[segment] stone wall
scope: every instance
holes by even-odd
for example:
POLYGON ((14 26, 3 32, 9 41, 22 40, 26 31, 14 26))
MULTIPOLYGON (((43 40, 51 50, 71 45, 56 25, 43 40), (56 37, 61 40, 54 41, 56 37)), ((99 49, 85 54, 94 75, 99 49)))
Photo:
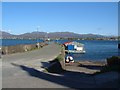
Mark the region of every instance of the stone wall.
POLYGON ((10 54, 14 53, 23 52, 34 50, 40 48, 41 48, 46 45, 48 44, 41 42, 43 43, 41 43, 37 44, 39 43, 35 44, 28 44, 22 45, 24 44, 12 46, 2 46, 1 49, 1 54, 3 55, 10 54), (39 46, 38 47, 38 45, 39 45, 39 46))
POLYGON ((66 70, 65 65, 65 47, 63 45, 61 48, 61 51, 57 58, 57 61, 55 58, 52 62, 51 60, 51 65, 48 67, 46 67, 46 70, 51 73, 61 73, 65 71, 66 70), (58 58, 59 56, 59 60, 58 58))
POLYGON ((63 59, 63 60, 60 61, 60 63, 63 69, 65 70, 65 48, 63 44, 62 46, 61 53, 60 53, 63 59))

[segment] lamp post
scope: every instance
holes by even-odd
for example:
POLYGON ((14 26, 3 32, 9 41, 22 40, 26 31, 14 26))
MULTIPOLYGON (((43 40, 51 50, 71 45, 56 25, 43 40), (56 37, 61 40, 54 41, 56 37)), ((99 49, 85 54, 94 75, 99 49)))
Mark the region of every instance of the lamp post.
POLYGON ((39 29, 39 25, 37 28, 37 46, 39 49, 40 44, 39 46, 39 31, 38 33, 39 29))
POLYGON ((49 42, 49 37, 48 36, 49 32, 47 32, 47 39, 49 42))
POLYGON ((39 37, 39 30, 40 26, 38 26, 37 29, 37 43, 39 43, 39 39, 38 41, 39 37))

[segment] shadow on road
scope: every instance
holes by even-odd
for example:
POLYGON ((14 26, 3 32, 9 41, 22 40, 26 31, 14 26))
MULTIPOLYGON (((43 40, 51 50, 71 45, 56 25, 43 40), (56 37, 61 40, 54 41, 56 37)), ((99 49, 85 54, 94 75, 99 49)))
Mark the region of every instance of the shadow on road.
POLYGON ((42 64, 41 68, 43 68, 47 67, 50 63, 48 62, 39 62, 42 64))
POLYGON ((95 70, 100 70, 105 66, 101 66, 91 65, 81 65, 83 64, 79 65, 79 67, 82 67, 95 70))
MULTIPOLYGON (((27 72, 29 76, 35 77, 39 79, 43 79, 43 80, 51 82, 57 84, 70 88, 76 89, 81 88, 103 88, 104 85, 103 84, 99 85, 97 85, 93 75, 79 72, 71 71, 65 71, 65 72, 58 75, 51 74, 43 72, 36 70, 36 69, 21 65, 18 65, 14 63, 10 63, 14 66, 19 67, 23 70, 27 72)), ((50 88, 52 88, 51 86, 50 88)))
POLYGON ((81 81, 81 84, 78 80, 74 80, 74 78, 68 78, 70 77, 66 78, 68 75, 76 77, 74 76, 81 76, 81 78, 84 77, 90 77, 90 75, 88 74, 86 74, 78 72, 69 71, 65 71, 66 74, 64 76, 63 72, 62 74, 58 76, 50 74, 45 73, 37 70, 36 69, 27 67, 22 65, 18 65, 13 63, 10 63, 14 66, 19 67, 23 70, 27 72, 30 76, 34 77, 48 81, 61 85, 69 88, 75 88, 73 89, 77 88, 81 88, 81 86, 87 88, 87 87, 90 88, 88 87, 95 87, 93 85, 94 85, 93 83, 92 86, 91 85, 91 84, 87 83, 89 84, 83 82, 83 84, 81 81))

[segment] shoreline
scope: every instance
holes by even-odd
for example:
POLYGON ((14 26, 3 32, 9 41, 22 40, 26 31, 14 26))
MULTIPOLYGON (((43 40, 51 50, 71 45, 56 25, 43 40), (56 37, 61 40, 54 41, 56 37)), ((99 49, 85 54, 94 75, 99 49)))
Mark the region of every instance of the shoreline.
POLYGON ((91 65, 100 66, 98 65, 103 66, 107 64, 107 62, 103 61, 105 62, 101 61, 89 61, 85 60, 87 61, 79 61, 76 63, 80 63, 86 65, 91 65))
MULTIPOLYGON (((75 39, 72 40, 88 40, 92 41, 96 40, 103 41, 119 41, 116 39, 108 39, 110 38, 106 39, 88 39, 82 38, 79 38, 75 39)), ((0 38, 0 40, 36 40, 36 38, 0 38)), ((56 38, 52 38, 51 40, 58 40, 56 38)), ((62 38, 64 39, 58 39, 61 40, 68 40, 70 39, 66 39, 62 38)), ((42 40, 44 40, 44 38, 39 39, 42 40)))
POLYGON ((100 61, 94 60, 78 60, 74 62, 81 62, 92 63, 99 64, 103 64, 107 62, 106 60, 102 61, 104 60, 98 60, 100 61))
POLYGON ((82 65, 91 66, 104 66, 108 63, 106 62, 99 61, 97 62, 93 61, 89 61, 85 60, 86 61, 75 61, 74 63, 70 62, 71 63, 65 63, 65 65, 76 66, 82 65))
MULTIPOLYGON (((78 40, 78 41, 86 41, 87 40, 87 41, 118 41, 118 40, 89 40, 89 39, 88 40, 86 39, 85 40, 82 40, 80 39, 80 40, 77 39, 76 40, 78 40)), ((1 42, 4 42, 2 40, 33 40, 33 41, 36 41, 36 39, 0 39, 1 40, 1 42)), ((0 45, 1 48, 2 46, 14 46, 14 45, 2 45, 2 44, 0 45)), ((44 39, 38 39, 41 40, 42 42, 44 42, 44 39)), ((68 40, 69 41, 68 39, 59 39, 59 40, 68 40)), ((57 39, 51 39, 51 42, 52 40, 57 40, 57 39)), ((28 44, 35 44, 35 43, 28 43, 28 44)), ((21 45, 21 44, 16 44, 16 45, 21 45)), ((73 42, 74 40, 72 40, 73 42)), ((24 43, 27 44, 27 43, 24 43)), ((24 44, 22 43, 24 45, 24 44)), ((70 41, 71 41, 71 40, 70 41)), ((37 43, 37 42, 36 42, 37 43)))

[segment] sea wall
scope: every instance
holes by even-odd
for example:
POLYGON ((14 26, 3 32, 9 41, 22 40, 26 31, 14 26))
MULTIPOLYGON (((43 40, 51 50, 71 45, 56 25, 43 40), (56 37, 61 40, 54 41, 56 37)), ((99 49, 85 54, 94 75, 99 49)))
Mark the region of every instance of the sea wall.
POLYGON ((61 65, 64 70, 66 69, 65 66, 65 48, 63 44, 61 47, 62 48, 61 51, 60 56, 61 54, 62 60, 60 62, 61 65))
POLYGON ((31 44, 24 44, 12 46, 2 46, 1 49, 1 54, 3 55, 17 53, 24 52, 33 50, 41 48, 46 45, 48 45, 46 43, 42 42, 41 43, 31 44))
POLYGON ((61 52, 60 53, 54 60, 50 62, 52 64, 48 67, 46 67, 46 70, 51 73, 60 73, 64 72, 66 68, 65 67, 65 50, 64 46, 61 46, 61 52))

